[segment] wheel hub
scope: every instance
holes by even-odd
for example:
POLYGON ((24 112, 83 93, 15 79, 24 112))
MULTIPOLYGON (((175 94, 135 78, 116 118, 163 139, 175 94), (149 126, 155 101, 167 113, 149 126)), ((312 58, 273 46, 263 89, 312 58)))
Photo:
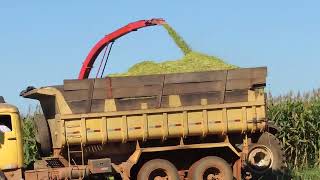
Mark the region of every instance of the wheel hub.
POLYGON ((168 180, 168 177, 165 177, 157 176, 153 179, 156 180, 168 180))
POLYGON ((168 180, 169 178, 168 179, 168 175, 166 171, 167 170, 161 169, 157 169, 153 171, 152 171, 149 178, 151 180, 168 180))
POLYGON ((224 178, 219 175, 218 175, 211 174, 207 176, 207 180, 221 180, 224 178))
POLYGON ((251 149, 248 155, 248 163, 250 167, 254 170, 259 172, 263 172, 271 168, 273 162, 273 158, 271 150, 267 147, 262 145, 258 145, 251 149))
POLYGON ((207 169, 204 173, 204 175, 203 179, 212 180, 223 180, 223 174, 219 169, 215 168, 211 168, 207 169))

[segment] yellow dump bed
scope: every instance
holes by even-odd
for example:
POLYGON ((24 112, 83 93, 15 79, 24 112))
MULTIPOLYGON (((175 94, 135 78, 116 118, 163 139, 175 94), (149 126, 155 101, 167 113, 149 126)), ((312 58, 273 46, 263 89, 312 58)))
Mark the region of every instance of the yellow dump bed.
POLYGON ((59 148, 67 144, 92 144, 114 142, 123 142, 140 140, 157 139, 165 140, 170 138, 194 136, 206 136, 216 134, 238 133, 263 131, 266 125, 265 102, 265 95, 264 90, 266 78, 266 68, 254 68, 218 71, 159 75, 78 80, 65 80, 64 85, 35 89, 24 94, 25 97, 39 100, 49 124, 54 148, 59 148))

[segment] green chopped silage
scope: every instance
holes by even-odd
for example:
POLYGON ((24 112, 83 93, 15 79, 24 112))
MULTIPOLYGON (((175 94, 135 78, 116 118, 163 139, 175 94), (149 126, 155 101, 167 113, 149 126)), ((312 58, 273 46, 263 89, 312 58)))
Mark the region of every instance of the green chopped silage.
POLYGON ((134 65, 125 73, 110 75, 113 76, 135 76, 140 75, 161 74, 177 73, 188 72, 206 71, 213 70, 218 70, 233 69, 238 67, 226 63, 220 59, 215 57, 196 52, 190 52, 181 59, 174 61, 167 61, 160 63, 156 63, 152 61, 144 61, 134 65))
POLYGON ((181 59, 171 61, 167 61, 159 63, 152 61, 143 61, 132 66, 127 72, 109 75, 114 77, 119 76, 134 76, 140 75, 163 74, 175 73, 192 72, 205 71, 216 70, 220 70, 233 69, 237 68, 237 66, 229 64, 220 59, 216 57, 193 51, 189 46, 183 39, 172 27, 167 24, 163 24, 164 28, 167 30, 169 35, 180 49, 181 49, 184 55, 181 59))
POLYGON ((168 24, 163 24, 163 26, 167 31, 169 35, 173 40, 176 44, 181 50, 184 54, 185 55, 186 55, 192 51, 192 49, 190 47, 178 33, 168 24))

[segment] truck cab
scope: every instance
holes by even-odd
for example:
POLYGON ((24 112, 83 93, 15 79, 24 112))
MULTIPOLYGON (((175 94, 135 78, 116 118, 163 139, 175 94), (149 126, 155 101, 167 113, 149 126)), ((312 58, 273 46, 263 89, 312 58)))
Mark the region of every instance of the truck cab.
POLYGON ((19 113, 18 108, 12 105, 5 103, 4 99, 0 95, 0 169, 7 177, 12 176, 16 177, 20 171, 23 165, 23 149, 22 138, 21 125, 21 121, 19 113))

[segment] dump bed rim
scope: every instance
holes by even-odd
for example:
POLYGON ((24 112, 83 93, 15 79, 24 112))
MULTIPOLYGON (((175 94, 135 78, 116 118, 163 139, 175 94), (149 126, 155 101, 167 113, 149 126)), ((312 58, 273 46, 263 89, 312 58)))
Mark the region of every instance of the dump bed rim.
POLYGON ((105 112, 97 113, 73 114, 59 114, 60 118, 65 120, 72 119, 86 118, 101 117, 110 116, 108 117, 117 116, 136 115, 143 114, 147 114, 168 113, 184 111, 188 111, 207 110, 213 109, 234 108, 244 107, 261 106, 265 106, 265 102, 263 101, 256 101, 252 102, 248 102, 228 103, 222 104, 204 105, 188 106, 174 107, 155 109, 136 110, 124 111, 105 112))

